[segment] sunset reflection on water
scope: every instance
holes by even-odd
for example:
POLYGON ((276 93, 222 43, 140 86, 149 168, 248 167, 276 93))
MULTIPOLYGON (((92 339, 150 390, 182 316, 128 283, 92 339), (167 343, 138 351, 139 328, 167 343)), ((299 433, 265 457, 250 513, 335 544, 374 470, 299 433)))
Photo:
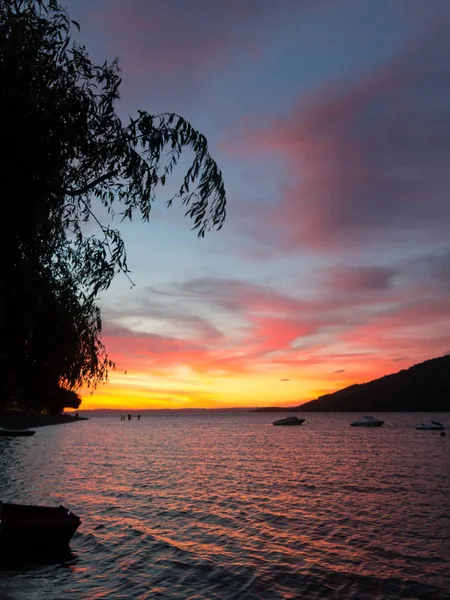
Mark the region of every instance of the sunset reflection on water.
MULTIPOLYGON (((271 415, 207 415, 192 416, 159 415, 125 423, 117 418, 96 418, 81 423, 39 429, 34 438, 0 441, 0 496, 5 500, 40 503, 62 503, 82 518, 82 524, 71 545, 76 558, 61 572, 45 565, 52 578, 38 580, 33 598, 153 598, 299 598, 388 598, 411 597, 448 598, 450 542, 448 440, 429 433, 414 431, 415 415, 386 415, 386 425, 378 430, 356 430, 348 426, 349 415, 308 415, 305 425, 294 428, 273 428, 271 415)), ((12 599, 25 598, 34 570, 9 573, 0 587, 12 599)))

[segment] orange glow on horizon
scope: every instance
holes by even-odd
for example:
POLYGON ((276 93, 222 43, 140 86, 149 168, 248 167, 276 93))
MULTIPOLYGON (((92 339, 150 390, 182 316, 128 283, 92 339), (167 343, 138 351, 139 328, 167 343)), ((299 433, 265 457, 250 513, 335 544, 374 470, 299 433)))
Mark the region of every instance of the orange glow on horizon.
MULTIPOLYGON (((439 355, 439 348, 446 349, 449 338, 443 326, 443 317, 449 308, 442 302, 428 301, 421 304, 404 304, 401 309, 389 307, 389 297, 379 305, 363 299, 355 304, 323 297, 312 301, 281 294, 278 290, 245 283, 205 280, 197 293, 212 299, 205 305, 210 308, 218 300, 214 294, 226 297, 236 319, 220 320, 220 312, 211 318, 213 325, 203 316, 178 317, 173 321, 163 318, 157 330, 158 319, 130 321, 125 311, 117 323, 110 323, 104 340, 108 351, 121 369, 110 373, 110 382, 94 391, 82 390, 82 409, 155 409, 259 407, 270 406, 296 406, 354 384, 364 383, 395 372, 439 355), (346 326, 348 316, 365 307, 368 315, 353 327, 346 326)), ((335 279, 360 285, 361 271, 352 271, 344 278, 341 272, 335 279)), ((403 300, 394 289, 392 300, 394 306, 403 300)))
POLYGON ((218 408, 236 408, 274 406, 296 406, 355 383, 361 383, 386 374, 380 369, 370 369, 370 376, 366 369, 362 369, 358 380, 347 378, 345 373, 337 374, 324 369, 323 374, 313 369, 306 369, 299 373, 274 372, 213 376, 200 375, 184 368, 183 378, 177 373, 152 375, 144 373, 130 372, 126 375, 118 373, 113 373, 108 384, 103 385, 92 392, 86 389, 81 392, 82 399, 81 410, 102 409, 142 410, 149 409, 218 408))

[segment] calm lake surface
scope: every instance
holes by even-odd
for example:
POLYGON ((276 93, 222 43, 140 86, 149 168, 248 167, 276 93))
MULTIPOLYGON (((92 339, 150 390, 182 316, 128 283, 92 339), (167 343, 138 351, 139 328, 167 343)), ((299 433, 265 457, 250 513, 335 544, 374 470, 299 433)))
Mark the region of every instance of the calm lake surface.
POLYGON ((82 518, 82 524, 71 542, 71 555, 58 564, 3 564, 0 568, 0 600, 39 600, 117 598, 201 600, 206 599, 421 599, 450 599, 450 432, 416 431, 413 426, 433 417, 450 427, 450 414, 377 413, 387 422, 380 429, 351 428, 348 423, 362 415, 308 413, 303 427, 273 427, 271 422, 284 414, 209 414, 191 415, 153 415, 129 422, 116 417, 99 417, 78 423, 40 428, 32 438, 0 438, 0 500, 50 504, 62 503, 82 518))

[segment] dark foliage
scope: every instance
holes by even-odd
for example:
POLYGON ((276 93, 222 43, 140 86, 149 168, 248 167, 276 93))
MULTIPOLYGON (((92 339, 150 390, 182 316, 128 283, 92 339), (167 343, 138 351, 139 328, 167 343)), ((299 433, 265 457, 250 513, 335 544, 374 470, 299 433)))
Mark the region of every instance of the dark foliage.
POLYGON ((181 201, 201 238, 211 228, 220 229, 225 218, 225 192, 221 173, 209 153, 206 139, 181 117, 174 114, 151 115, 141 110, 124 125, 115 112, 115 102, 119 97, 120 75, 117 62, 93 65, 86 49, 72 41, 72 31, 79 28, 55 0, 3 0, 0 4, 0 104, 2 160, 0 164, 4 217, 0 247, 3 259, 2 285, 0 292, 0 390, 2 397, 22 401, 33 396, 29 391, 36 387, 53 389, 56 384, 70 389, 105 381, 112 364, 101 341, 101 321, 96 299, 99 292, 108 288, 116 272, 128 273, 125 249, 119 231, 101 223, 95 212, 100 208, 129 221, 135 215, 147 222, 157 187, 166 183, 185 148, 191 153, 192 163, 182 180, 179 190, 169 202, 181 201), (89 220, 98 227, 99 236, 86 233, 89 220))

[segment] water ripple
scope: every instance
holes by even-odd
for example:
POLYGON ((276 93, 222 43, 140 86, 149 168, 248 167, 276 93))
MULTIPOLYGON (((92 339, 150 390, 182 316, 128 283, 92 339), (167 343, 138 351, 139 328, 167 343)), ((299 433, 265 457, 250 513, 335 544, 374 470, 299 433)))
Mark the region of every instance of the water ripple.
POLYGON ((0 499, 39 503, 64 503, 82 518, 83 523, 72 542, 70 555, 58 559, 0 562, 0 600, 39 600, 119 598, 197 600, 228 599, 244 600, 277 599, 399 599, 442 600, 450 598, 450 488, 448 439, 415 431, 412 426, 423 419, 422 415, 385 415, 386 427, 376 431, 356 431, 348 426, 350 415, 308 415, 307 426, 289 429, 273 428, 267 415, 151 416, 131 423, 105 417, 80 423, 40 429, 33 438, 0 439, 0 499))

